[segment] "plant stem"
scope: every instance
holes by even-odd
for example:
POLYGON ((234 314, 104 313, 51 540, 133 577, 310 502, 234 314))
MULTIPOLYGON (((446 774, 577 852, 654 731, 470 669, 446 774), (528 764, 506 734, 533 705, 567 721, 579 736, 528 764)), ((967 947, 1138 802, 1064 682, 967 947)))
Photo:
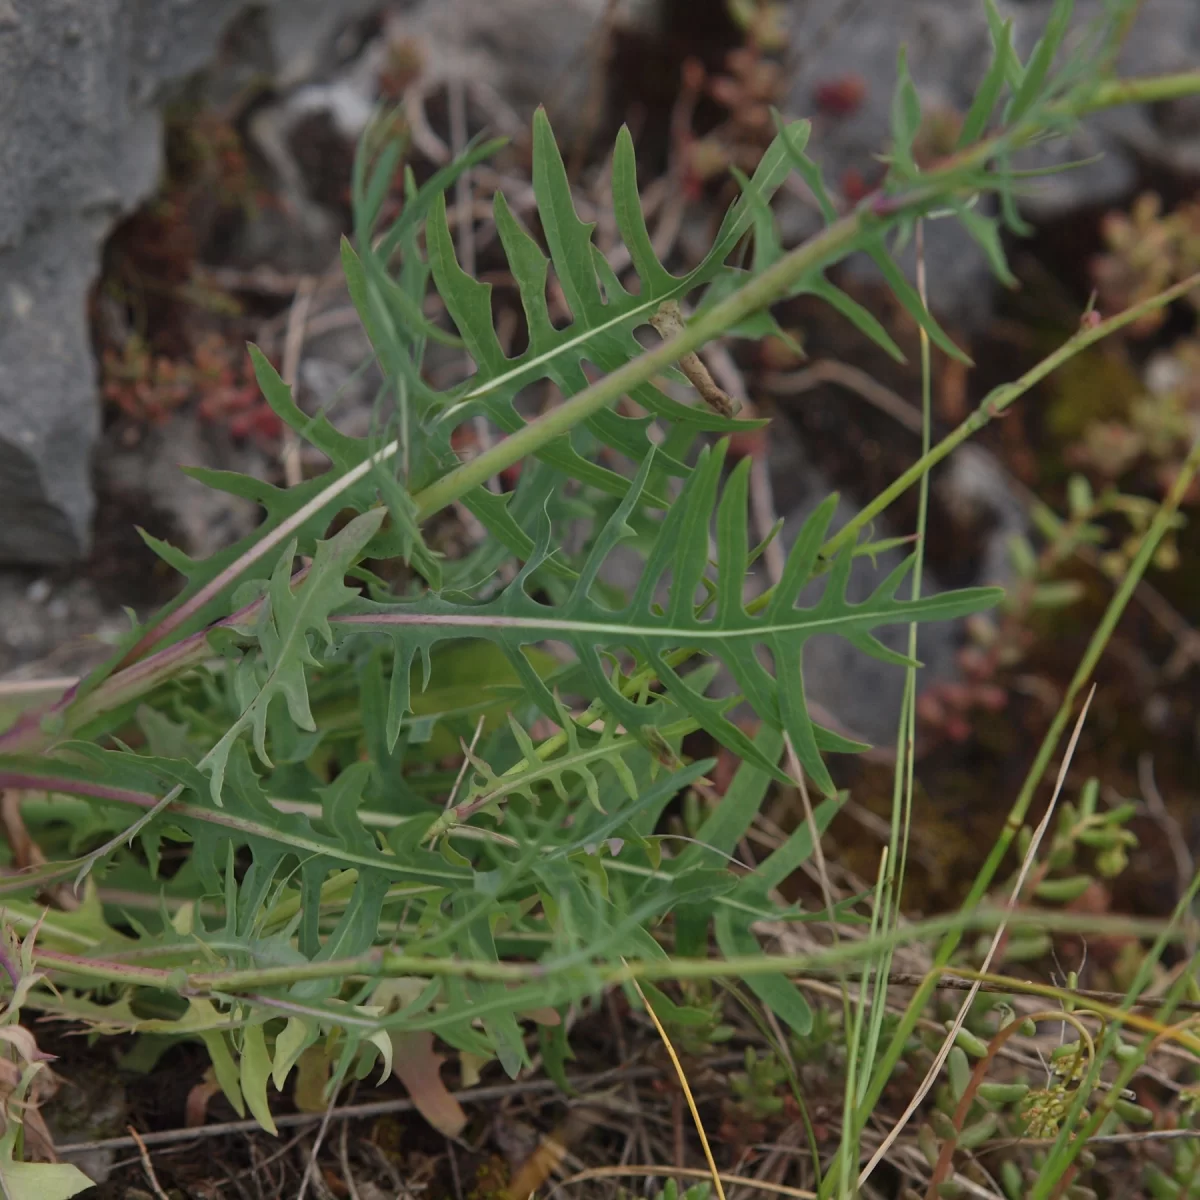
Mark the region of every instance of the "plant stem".
MULTIPOLYGON (((797 955, 748 955, 725 958, 650 958, 619 963, 595 962, 580 953, 558 962, 509 962, 412 955, 376 949, 354 957, 266 967, 188 972, 179 968, 151 968, 35 947, 33 960, 38 967, 64 974, 114 982, 136 982, 198 996, 212 993, 231 994, 282 987, 308 980, 415 976, 421 978, 449 977, 511 983, 548 983, 555 978, 585 974, 589 980, 607 986, 631 980, 706 980, 817 972, 876 957, 886 945, 914 944, 929 938, 973 930, 991 930, 1012 919, 1011 910, 978 908, 971 912, 954 912, 910 924, 879 936, 797 955)), ((1162 935, 1169 926, 1165 921, 1047 910, 1035 914, 1039 929, 1084 934, 1162 935)), ((1181 940, 1186 934, 1172 929, 1171 936, 1181 940)))
MULTIPOLYGON (((1008 816, 1003 829, 960 909, 967 915, 981 903, 1011 845, 1023 825, 1037 787, 1045 775, 1058 743, 1070 720, 1075 702, 1089 681, 1116 626, 1158 546, 1170 528, 1184 496, 1200 468, 1200 442, 1198 438, 1152 522, 1101 621, 1094 632, 1008 816)), ((937 975, 930 975, 913 996, 880 1061, 859 1110, 859 1122, 866 1122, 901 1056, 907 1040, 935 990, 937 975)), ((950 929, 939 946, 932 961, 935 973, 946 966, 960 943, 962 929, 950 929)), ((826 1184, 831 1188, 837 1183, 826 1176, 826 1184)))
POLYGON ((520 461, 663 371, 674 366, 680 359, 781 298, 798 278, 830 265, 848 251, 862 231, 867 214, 858 212, 843 218, 779 260, 775 264, 691 322, 678 333, 620 367, 471 460, 459 466, 414 496, 418 519, 427 518, 508 467, 520 461))
POLYGON ((1083 328, 1044 359, 1016 380, 994 389, 971 415, 888 486, 822 547, 822 555, 828 559, 856 541, 861 531, 956 448, 1002 414, 1016 400, 1080 352, 1153 311, 1166 305, 1200 287, 1200 271, 1186 279, 1090 328, 1083 328))
MULTIPOLYGON (((945 160, 923 177, 923 182, 896 196, 877 192, 865 199, 856 210, 784 256, 724 300, 690 322, 683 330, 591 385, 473 459, 456 468, 414 496, 418 519, 427 518, 572 428, 691 353, 785 296, 796 282, 807 275, 818 273, 853 249, 863 233, 906 216, 914 217, 942 204, 959 191, 979 191, 978 178, 967 188, 961 183, 964 173, 981 168, 999 153, 1013 151, 1031 140, 1039 126, 1031 124, 1027 133, 1022 126, 983 141, 945 160)), ((1200 71, 1099 84, 1086 99, 1063 112, 1077 116, 1122 104, 1174 98, 1200 92, 1200 71)), ((1097 339, 1098 330, 1081 331, 1079 349, 1097 339)), ((987 418, 962 432, 960 441, 986 423, 987 418)), ((1066 359, 1051 355, 1047 372, 1066 359)), ((893 494, 892 499, 913 482, 907 472, 904 486, 893 494)), ((941 458, 958 444, 957 440, 944 448, 941 458)), ((1076 342, 1073 338, 1058 354, 1076 342)))
POLYGON ((1073 115, 1082 116, 1106 109, 1131 104, 1159 103, 1200 93, 1200 69, 1178 73, 1136 78, 1110 80, 1099 83, 1092 94, 1085 102, 1074 109, 1073 115))

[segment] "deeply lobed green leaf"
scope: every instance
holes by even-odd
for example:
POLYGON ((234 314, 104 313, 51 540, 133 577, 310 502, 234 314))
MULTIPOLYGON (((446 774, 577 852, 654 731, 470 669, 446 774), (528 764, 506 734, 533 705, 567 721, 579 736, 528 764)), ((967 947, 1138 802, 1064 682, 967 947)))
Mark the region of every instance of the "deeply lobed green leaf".
POLYGON ((389 635, 395 645, 389 729, 394 737, 411 705, 409 680, 412 662, 447 638, 480 637, 501 646, 544 713, 556 717, 559 705, 525 660, 522 647, 550 638, 571 647, 592 693, 626 726, 648 732, 656 722, 656 703, 640 703, 622 694, 602 660, 603 652, 625 651, 653 669, 670 700, 724 745, 781 779, 787 779, 724 714, 730 702, 703 697, 667 662, 669 653, 694 646, 722 662, 760 719, 787 734, 804 768, 828 795, 834 788, 819 751, 856 749, 856 745, 812 722, 805 699, 800 659, 806 641, 819 634, 837 634, 875 658, 903 665, 908 660, 885 648, 871 632, 884 625, 966 616, 998 601, 996 589, 973 589, 901 601, 896 594, 912 565, 903 562, 862 603, 850 604, 845 594, 854 555, 848 550, 836 559, 820 599, 805 607, 799 595, 815 576, 819 552, 833 515, 836 496, 821 505, 798 534, 770 604, 758 615, 748 613, 744 600, 749 459, 739 463, 719 497, 725 443, 704 450, 678 501, 667 514, 634 594, 623 608, 611 609, 597 600, 593 589, 606 557, 633 533, 626 522, 652 465, 648 455, 630 491, 597 537, 566 602, 550 607, 529 595, 526 582, 549 547, 549 526, 544 527, 539 553, 498 597, 482 603, 457 603, 431 592, 403 604, 359 600, 333 622, 344 634, 373 632, 389 635), (697 613, 698 590, 707 573, 710 523, 716 519, 715 611, 710 617, 697 613), (670 593, 661 608, 655 596, 664 586, 670 593), (767 650, 775 667, 768 670, 759 655, 767 650))

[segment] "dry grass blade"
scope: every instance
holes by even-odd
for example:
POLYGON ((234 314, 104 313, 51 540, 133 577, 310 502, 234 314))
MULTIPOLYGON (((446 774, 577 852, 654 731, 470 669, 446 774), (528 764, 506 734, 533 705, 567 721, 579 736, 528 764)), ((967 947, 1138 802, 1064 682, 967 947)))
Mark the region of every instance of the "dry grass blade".
MULTIPOLYGON (((919 1088, 902 1115, 883 1140, 859 1175, 858 1186, 862 1187, 900 1135, 937 1080, 980 989, 977 980, 969 991, 940 1049, 919 1088)), ((1034 833, 1006 906, 1009 913, 1015 910, 1046 831, 1049 826, 1095 692, 1093 684, 1075 725, 1056 779, 1054 790, 1045 814, 1034 833)), ((983 974, 988 971, 1007 934, 1008 925, 1004 922, 996 931, 980 969, 983 974)))
POLYGON ((631 980, 667 1051, 677 1075, 695 1125, 707 1162, 718 1200, 726 1200, 721 1178, 692 1092, 685 1073, 667 1033, 636 979, 631 980))
MULTIPOLYGON (((317 277, 306 275, 299 280, 292 306, 290 310, 286 330, 281 377, 295 395, 301 357, 308 326, 308 319, 318 282, 317 277)), ((299 434, 289 427, 285 430, 281 455, 287 487, 296 487, 302 482, 301 441, 299 434)))
MULTIPOLYGON (((706 365, 696 352, 687 352, 680 357, 678 366, 709 407, 722 416, 734 417, 741 407, 716 383, 706 365)), ((665 342, 682 333, 685 327, 683 316, 678 303, 672 300, 664 302, 656 314, 650 317, 650 323, 665 342)))
POLYGON ((562 1187, 599 1179, 640 1176, 673 1177, 698 1180, 715 1179, 719 1188, 722 1183, 753 1188, 759 1193, 797 1198, 795 1200, 817 1200, 817 1193, 808 1190, 737 1175, 723 1174, 714 1174, 695 1168, 690 1168, 635 1164, 630 1166, 598 1167, 585 1170, 562 1181, 558 1186, 562 1187))

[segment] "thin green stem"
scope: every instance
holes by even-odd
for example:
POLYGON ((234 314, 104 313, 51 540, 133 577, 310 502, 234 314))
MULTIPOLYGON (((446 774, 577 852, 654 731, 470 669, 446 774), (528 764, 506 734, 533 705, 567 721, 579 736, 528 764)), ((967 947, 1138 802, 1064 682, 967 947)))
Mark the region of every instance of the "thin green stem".
POLYGON ((1200 93, 1200 70, 1148 77, 1110 80, 1099 83, 1088 99, 1074 110, 1074 115, 1083 116, 1103 110, 1128 104, 1149 104, 1184 98, 1200 93))
MULTIPOLYGON (((1164 535, 1169 531, 1181 503, 1200 466, 1200 443, 1198 439, 1158 511, 1086 649, 1003 827, 960 910, 967 915, 981 903, 1014 839, 1024 823, 1036 789, 1045 776, 1057 746, 1071 718, 1077 698, 1089 682, 1117 624, 1164 535)), ((913 996, 878 1066, 859 1112, 859 1120, 864 1122, 873 1110, 904 1049, 907 1040, 936 988, 936 976, 930 976, 913 996)), ((934 955, 933 971, 946 966, 961 941, 962 929, 949 929, 934 955)))
MULTIPOLYGON (((413 497, 419 519, 424 519, 462 497, 508 467, 525 458, 650 379, 672 367, 684 355, 725 334, 731 328, 785 296, 795 280, 826 267, 847 253, 859 238, 867 215, 858 212, 843 218, 784 257, 715 306, 688 323, 681 332, 636 357, 471 460, 460 465, 413 497)), ((924 195, 913 205, 929 203, 924 195)))
MULTIPOLYGON (((720 959, 696 958, 659 958, 599 963, 578 955, 535 963, 423 956, 376 949, 354 957, 276 966, 187 972, 181 968, 157 969, 34 947, 35 966, 61 975, 121 983, 135 982, 195 995, 232 994, 282 987, 309 980, 414 976, 419 978, 452 977, 511 983, 532 983, 577 977, 589 986, 618 984, 631 980, 714 980, 826 971, 877 957, 884 945, 900 946, 967 931, 989 931, 1013 919, 1009 909, 978 908, 970 912, 955 912, 917 922, 878 936, 798 955, 746 955, 720 959)), ((1160 936, 1167 930, 1173 940, 1182 940, 1186 935, 1163 921, 1048 910, 1037 912, 1037 927, 1050 932, 1099 935, 1160 936)))
POLYGON ((1079 353, 1146 315, 1161 308, 1200 287, 1200 271, 1154 296, 1095 325, 1082 328, 1053 352, 1017 379, 993 390, 970 416, 898 477, 824 545, 821 553, 827 559, 857 541, 859 534, 894 502, 958 447, 1006 411, 1011 404, 1079 353))
MULTIPOLYGON (((905 684, 898 730, 888 859, 890 868, 882 901, 887 929, 899 929, 902 914, 901 901, 906 871, 910 837, 915 775, 915 744, 917 668, 912 665, 905 670, 905 684)), ((865 1058, 868 1063, 875 1063, 887 1008, 885 1001, 895 952, 891 946, 885 948, 877 965, 870 1034, 865 1058)), ((930 454, 932 435, 932 356, 930 339, 923 326, 920 330, 920 350, 922 409, 921 457, 930 454)), ((911 596, 918 600, 921 594, 930 491, 930 472, 921 475, 918 496, 917 530, 911 596)), ((843 1156, 843 1190, 848 1186, 864 1126, 858 1122, 869 1076, 865 1074, 854 1100, 855 1112, 848 1114, 843 1126, 853 1139, 854 1159, 843 1156)), ((923 306, 928 307, 923 223, 918 222, 916 232, 918 290, 923 306)), ((918 661, 918 623, 911 623, 908 632, 908 656, 914 663, 918 661)))
MULTIPOLYGON (((1167 946, 1169 927, 1159 937, 1142 960, 1120 1008, 1104 1031, 1099 1051, 1093 1058, 1086 1078, 1081 1083, 1029 1200, 1045 1200, 1060 1193, 1050 1191, 1069 1171, 1080 1149, 1094 1136, 1135 1074, 1143 1068, 1154 1046, 1165 1039, 1162 1031, 1146 1034, 1137 1053, 1122 1061, 1103 1098, 1079 1131, 1079 1122, 1099 1080, 1101 1069, 1112 1057, 1128 1011, 1146 990, 1167 946)), ((1178 972, 1155 1014, 1155 1021, 1162 1027, 1170 1020, 1194 978, 1195 959, 1186 968, 1178 972)), ((1190 911, 1200 889, 1200 876, 1198 872, 1178 902, 1170 920, 1172 927, 1182 922, 1190 911)))

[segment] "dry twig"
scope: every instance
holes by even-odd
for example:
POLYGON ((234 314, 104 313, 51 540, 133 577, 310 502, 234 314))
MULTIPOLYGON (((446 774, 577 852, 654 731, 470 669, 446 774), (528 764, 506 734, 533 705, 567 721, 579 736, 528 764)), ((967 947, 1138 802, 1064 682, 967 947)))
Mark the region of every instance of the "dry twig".
MULTIPOLYGON (((167 1145, 194 1140, 251 1133, 261 1128, 257 1120, 247 1119, 203 1126, 154 1132, 141 1135, 140 1142, 148 1146, 167 1145)), ((514 1096, 558 1091, 558 1085, 546 1079, 460 1090, 451 1095, 462 1104, 483 1104, 514 1096)), ((408 1097, 347 1105, 327 1110, 329 1120, 350 1120, 415 1111, 415 1105, 408 1097)), ((655 1067, 634 1067, 609 1071, 570 1080, 574 1089, 582 1090, 628 1079, 636 1080, 657 1077, 662 1073, 655 1067)), ((130 1149, 139 1146, 139 1140, 129 1137, 114 1137, 56 1146, 59 1156, 77 1155, 100 1149, 130 1149)), ((297 1127, 320 1123, 326 1119, 326 1113, 293 1113, 275 1117, 276 1128, 297 1127)))
POLYGON ((144 1141, 135 1128, 132 1125, 128 1127, 131 1138, 138 1148, 141 1161, 149 1184, 155 1196, 160 1200, 169 1200, 158 1179, 144 1141))

